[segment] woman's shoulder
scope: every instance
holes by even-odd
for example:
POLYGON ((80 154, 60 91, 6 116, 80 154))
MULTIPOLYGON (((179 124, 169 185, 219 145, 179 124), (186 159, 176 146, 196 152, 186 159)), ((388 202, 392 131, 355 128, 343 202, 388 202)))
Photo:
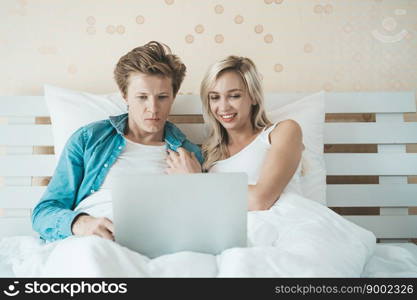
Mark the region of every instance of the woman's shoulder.
POLYGON ((270 131, 269 137, 270 139, 271 144, 272 144, 274 140, 278 139, 280 140, 293 139, 291 140, 297 139, 301 140, 302 138, 302 131, 301 127, 299 123, 292 119, 287 119, 282 121, 281 121, 274 124, 269 127, 270 131))

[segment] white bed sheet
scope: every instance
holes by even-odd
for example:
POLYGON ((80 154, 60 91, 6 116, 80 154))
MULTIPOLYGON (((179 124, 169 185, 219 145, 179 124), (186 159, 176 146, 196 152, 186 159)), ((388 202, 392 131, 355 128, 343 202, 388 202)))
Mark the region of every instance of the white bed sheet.
MULTIPOLYGON (((187 274, 205 274, 209 277, 215 276, 226 277, 358 277, 417 277, 417 246, 412 244, 398 245, 375 245, 375 236, 370 232, 348 221, 327 208, 308 199, 292 193, 284 193, 274 207, 267 211, 248 212, 248 248, 239 248, 229 249, 216 256, 193 253, 176 253, 152 260, 108 241, 93 237, 83 241, 75 241, 75 247, 88 245, 92 242, 101 249, 100 253, 119 253, 121 261, 127 257, 133 258, 120 270, 108 269, 103 273, 91 273, 92 268, 83 273, 71 262, 77 262, 80 256, 75 255, 73 240, 55 242, 47 245, 40 244, 40 240, 33 237, 17 237, 0 240, 0 277, 13 277, 12 269, 19 276, 37 277, 56 273, 47 266, 68 272, 72 267, 74 276, 86 274, 102 274, 107 277, 120 271, 119 274, 130 274, 134 277, 139 276, 164 277, 170 269, 171 277, 188 276, 187 274), (142 266, 145 272, 138 272, 135 266, 142 266), (69 265, 60 268, 59 264, 70 261, 69 265), (7 261, 13 264, 13 268, 6 264, 7 261), (191 272, 184 272, 184 266, 191 272), (51 256, 56 260, 51 263, 51 256)), ((88 265, 89 261, 80 265, 88 265)))
MULTIPOLYGON (((374 255, 368 261, 363 272, 362 277, 368 277, 372 278, 379 277, 386 277, 390 278, 401 277, 411 277, 417 278, 417 245, 410 243, 396 244, 377 244, 376 246, 374 255)), ((0 278, 11 277, 15 277, 11 264, 6 264, 0 261, 0 278)))

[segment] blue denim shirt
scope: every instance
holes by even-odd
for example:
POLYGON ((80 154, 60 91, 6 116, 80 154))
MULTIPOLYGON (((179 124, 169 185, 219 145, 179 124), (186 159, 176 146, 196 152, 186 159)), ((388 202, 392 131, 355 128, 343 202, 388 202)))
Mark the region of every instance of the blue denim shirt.
MULTIPOLYGON (((126 145, 124 134, 127 123, 128 113, 117 116, 112 116, 108 119, 91 123, 75 131, 65 145, 52 178, 45 192, 34 209, 32 215, 32 228, 39 233, 42 239, 52 241, 66 238, 72 234, 71 228, 74 218, 81 212, 74 212, 74 208, 84 199, 100 188, 111 166, 116 160, 126 145)), ((183 147, 189 151, 194 152, 198 160, 202 163, 203 158, 199 147, 187 140, 184 134, 173 124, 167 121, 164 130, 164 138, 168 148, 175 151, 179 147, 183 147)))

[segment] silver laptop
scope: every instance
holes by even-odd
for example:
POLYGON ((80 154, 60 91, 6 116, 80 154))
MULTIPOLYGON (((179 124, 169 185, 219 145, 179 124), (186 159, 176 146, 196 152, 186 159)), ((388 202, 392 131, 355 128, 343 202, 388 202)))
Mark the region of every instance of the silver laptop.
POLYGON ((206 174, 150 175, 142 175, 116 178, 112 184, 113 218, 115 229, 115 238, 118 243, 151 258, 181 251, 193 251, 214 254, 218 254, 226 249, 234 247, 246 247, 248 198, 247 197, 247 175, 243 173, 204 173, 206 174))

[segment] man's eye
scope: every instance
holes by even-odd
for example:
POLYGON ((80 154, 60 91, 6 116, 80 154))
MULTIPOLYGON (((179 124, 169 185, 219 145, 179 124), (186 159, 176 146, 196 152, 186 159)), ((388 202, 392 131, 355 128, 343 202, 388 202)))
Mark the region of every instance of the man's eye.
POLYGON ((162 95, 160 96, 159 97, 160 100, 163 100, 169 97, 165 95, 162 95))
POLYGON ((138 99, 142 100, 146 100, 147 98, 147 96, 138 96, 138 99))

